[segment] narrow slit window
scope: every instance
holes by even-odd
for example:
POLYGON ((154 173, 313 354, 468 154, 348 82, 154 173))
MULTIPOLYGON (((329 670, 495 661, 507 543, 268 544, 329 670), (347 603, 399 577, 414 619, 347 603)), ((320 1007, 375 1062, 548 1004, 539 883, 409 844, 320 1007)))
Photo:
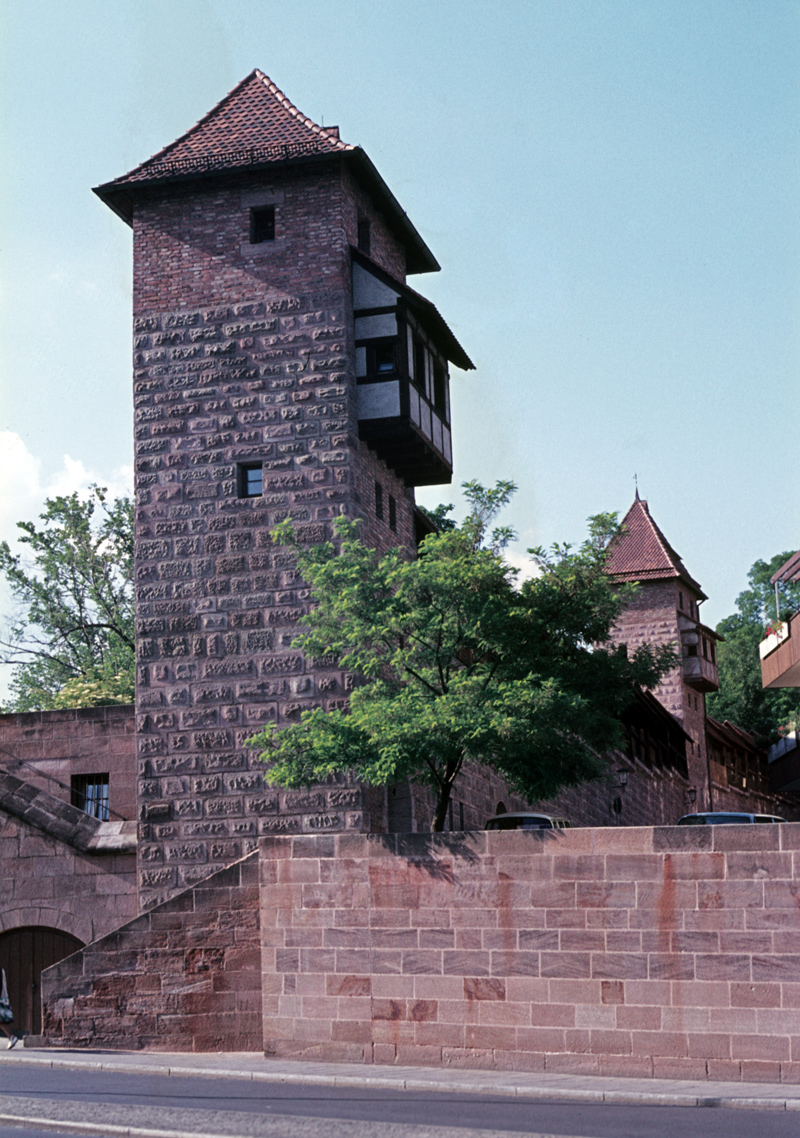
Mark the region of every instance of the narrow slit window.
POLYGON ((250 209, 250 244, 258 244, 275 240, 275 206, 266 206, 250 209))
POLYGON ((263 494, 263 469, 261 463, 251 463, 249 464, 241 464, 238 469, 238 496, 242 498, 257 497, 263 494))
POLYGON ((376 482, 375 485, 375 515, 378 520, 383 520, 384 515, 383 500, 383 489, 380 483, 376 482))
POLYGON ((358 219, 357 238, 358 248, 369 257, 371 250, 371 234, 370 221, 363 217, 358 219))
POLYGON ((397 525, 396 500, 392 495, 389 495, 389 526, 392 531, 396 531, 397 525))

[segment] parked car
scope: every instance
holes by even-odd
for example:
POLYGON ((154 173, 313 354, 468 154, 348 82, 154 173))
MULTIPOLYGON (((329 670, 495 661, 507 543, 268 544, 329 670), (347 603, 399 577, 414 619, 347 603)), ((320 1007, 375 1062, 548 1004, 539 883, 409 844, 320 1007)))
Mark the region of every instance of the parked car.
POLYGON ((567 819, 543 814, 524 812, 506 812, 495 815, 486 822, 485 830, 502 830, 525 829, 535 830, 569 828, 571 824, 567 819))
POLYGON ((720 812, 704 812, 685 815, 678 820, 677 825, 681 826, 717 824, 781 823, 787 821, 783 817, 772 815, 722 811, 720 812))

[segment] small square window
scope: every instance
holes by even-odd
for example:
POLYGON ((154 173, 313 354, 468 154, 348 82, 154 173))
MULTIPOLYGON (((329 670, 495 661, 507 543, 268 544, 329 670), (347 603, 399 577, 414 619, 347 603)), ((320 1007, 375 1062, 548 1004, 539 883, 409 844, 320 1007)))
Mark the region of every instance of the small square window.
POLYGON ((395 346, 393 341, 386 343, 377 343, 369 346, 368 355, 368 370, 370 374, 386 375, 395 372, 395 346))
POLYGON ((261 463, 252 463, 250 464, 241 464, 238 469, 238 496, 244 498, 261 496, 263 492, 263 469, 261 463))
POLYGON ((396 502, 393 496, 389 494, 389 525, 392 531, 396 531, 397 525, 396 502))
POLYGON ((384 513, 383 506, 383 490, 381 484, 377 482, 375 484, 375 515, 378 520, 383 520, 384 513))
POLYGON ((109 774, 90 774, 71 777, 71 801, 72 805, 101 821, 109 821, 109 774))
POLYGON ((250 244, 258 244, 275 240, 275 206, 266 206, 250 209, 250 244))
POLYGON ((362 217, 358 219, 357 234, 358 249, 367 255, 370 255, 371 236, 370 229, 370 221, 366 218, 362 217))

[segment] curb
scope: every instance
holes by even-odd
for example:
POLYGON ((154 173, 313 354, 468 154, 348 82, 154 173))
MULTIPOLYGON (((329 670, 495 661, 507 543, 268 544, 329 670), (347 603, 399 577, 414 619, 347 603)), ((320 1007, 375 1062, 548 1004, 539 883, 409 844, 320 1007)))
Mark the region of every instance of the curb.
MULTIPOLYGON (((381 1074, 341 1075, 313 1072, 257 1071, 179 1065, 129 1064, 113 1060, 99 1060, 36 1056, 17 1053, 5 1061, 21 1065, 60 1069, 89 1070, 113 1073, 244 1080, 245 1081, 415 1092, 479 1094, 572 1102, 782 1111, 800 1111, 800 1094, 783 1097, 754 1095, 738 1096, 727 1094, 705 1095, 677 1090, 673 1093, 664 1090, 571 1088, 567 1086, 532 1086, 506 1079, 495 1084, 476 1083, 474 1079, 448 1080, 416 1076, 392 1078, 381 1074)), ((167 1138, 167 1131, 145 1131, 126 1128, 124 1134, 147 1136, 154 1134, 167 1138)), ((484 1071, 476 1070, 473 1075, 485 1075, 484 1071)))
MULTIPOLYGON (((76 1122, 8 1114, 0 1114, 0 1124, 34 1127, 40 1130, 63 1132, 73 1132, 79 1134, 94 1134, 111 1138, 219 1138, 219 1135, 192 1131, 160 1130, 105 1124, 76 1122)), ((226 1135, 225 1138, 238 1138, 234 1135, 226 1135)))

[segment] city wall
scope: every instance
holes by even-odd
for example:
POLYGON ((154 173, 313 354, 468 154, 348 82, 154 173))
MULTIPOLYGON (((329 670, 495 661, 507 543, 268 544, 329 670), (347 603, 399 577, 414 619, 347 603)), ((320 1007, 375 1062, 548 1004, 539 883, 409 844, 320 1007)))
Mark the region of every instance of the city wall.
POLYGON ((51 1045, 193 1050, 265 1050, 269 1057, 619 1075, 800 1082, 800 824, 747 827, 578 829, 552 832, 478 832, 435 835, 309 835, 261 837, 258 852, 164 903, 43 974, 45 1032, 51 1045))
POLYGON ((577 829, 562 831, 380 836, 356 835, 261 839, 261 904, 264 1035, 266 1053, 284 1057, 615 1075, 800 1081, 800 824, 753 827, 577 829))

